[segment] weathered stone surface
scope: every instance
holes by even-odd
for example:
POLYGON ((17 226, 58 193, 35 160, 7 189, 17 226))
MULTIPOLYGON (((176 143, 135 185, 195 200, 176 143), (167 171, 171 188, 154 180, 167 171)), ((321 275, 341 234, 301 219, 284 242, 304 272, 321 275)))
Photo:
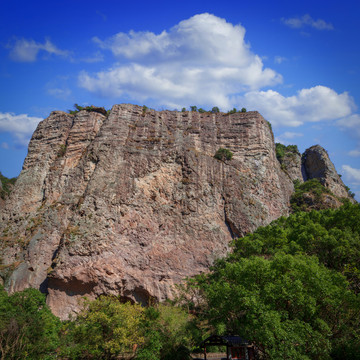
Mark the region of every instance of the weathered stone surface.
POLYGON ((340 198, 346 198, 353 202, 356 201, 349 196, 344 184, 337 172, 326 151, 326 150, 319 145, 316 145, 311 147, 305 151, 302 157, 302 164, 304 171, 304 179, 305 181, 309 179, 318 178, 322 184, 329 189, 332 193, 340 198))
POLYGON ((297 181, 303 182, 304 180, 304 176, 303 172, 301 156, 300 152, 287 152, 283 158, 281 162, 281 167, 283 171, 287 174, 292 181, 299 180, 297 181))
POLYGON ((290 196, 293 190, 292 181, 283 173, 275 156, 273 136, 269 126, 258 112, 237 113, 229 115, 191 112, 145 111, 139 106, 124 104, 114 106, 108 117, 97 112, 81 111, 75 115, 55 111, 39 125, 32 138, 22 172, 1 216, 3 278, 8 291, 16 291, 31 286, 48 292, 48 302, 55 314, 63 318, 78 308, 78 299, 85 295, 91 298, 104 294, 119 294, 125 298, 145 303, 151 296, 161 301, 173 295, 173 284, 181 282, 185 277, 206 271, 216 258, 224 256, 229 249, 229 241, 288 213, 290 196), (229 149, 234 153, 232 160, 223 162, 213 158, 214 154, 221 147, 229 149))

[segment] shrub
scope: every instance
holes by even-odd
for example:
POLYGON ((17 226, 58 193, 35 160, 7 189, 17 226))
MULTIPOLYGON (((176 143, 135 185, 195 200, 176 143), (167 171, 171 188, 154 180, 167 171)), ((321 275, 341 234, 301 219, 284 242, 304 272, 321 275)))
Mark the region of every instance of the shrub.
POLYGON ((322 200, 323 194, 327 194, 331 195, 335 197, 329 189, 322 185, 319 179, 315 178, 301 183, 297 180, 294 181, 294 189, 295 191, 291 198, 290 202, 291 208, 294 212, 301 211, 308 211, 312 209, 312 205, 318 208, 326 208, 326 206, 322 204, 322 200), (306 198, 306 195, 310 195, 314 199, 314 203, 310 203, 306 198))
POLYGON ((246 108, 243 107, 241 110, 242 113, 247 112, 246 108))
POLYGON ((282 163, 284 159, 285 156, 288 155, 292 156, 296 154, 300 154, 298 149, 297 145, 290 145, 286 146, 280 143, 276 143, 275 146, 276 156, 279 162, 282 163))
POLYGON ((108 111, 106 111, 104 107, 100 107, 92 106, 94 105, 84 107, 77 104, 74 104, 74 106, 75 110, 68 110, 69 113, 73 115, 75 115, 79 112, 84 110, 88 112, 96 112, 101 114, 105 116, 108 116, 108 111))
POLYGON ((270 122, 268 121, 266 121, 271 131, 272 133, 272 126, 270 122))
POLYGON ((64 156, 67 150, 67 146, 65 144, 61 144, 57 154, 58 159, 59 158, 64 156))
POLYGON ((233 154, 229 149, 223 148, 219 148, 216 152, 214 156, 214 158, 215 158, 222 161, 229 160, 231 160, 233 156, 233 154))
POLYGON ((196 112, 197 110, 197 106, 190 106, 190 108, 192 112, 196 112))
POLYGON ((199 108, 198 111, 200 113, 206 113, 206 110, 202 109, 204 108, 199 108))
POLYGON ((212 108, 211 112, 214 113, 219 113, 220 111, 218 107, 216 106, 212 108))
POLYGON ((233 109, 227 112, 227 114, 233 114, 237 112, 237 109, 234 107, 233 109))

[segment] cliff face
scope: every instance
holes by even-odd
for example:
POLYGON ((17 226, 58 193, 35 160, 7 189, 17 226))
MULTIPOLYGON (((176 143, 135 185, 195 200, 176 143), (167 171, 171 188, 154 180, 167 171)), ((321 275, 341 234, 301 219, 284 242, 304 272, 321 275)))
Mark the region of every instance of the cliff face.
POLYGON ((228 115, 191 112, 145 111, 139 106, 124 104, 114 106, 108 117, 96 112, 82 111, 75 115, 55 111, 38 126, 31 140, 27 157, 10 199, 5 206, 0 224, 2 240, 2 278, 8 290, 17 291, 31 286, 48 292, 48 303, 55 314, 63 318, 78 308, 78 299, 85 295, 91 298, 104 294, 119 294, 125 299, 146 302, 151 296, 161 301, 172 296, 174 284, 186 277, 205 271, 215 259, 226 254, 230 240, 288 213, 290 196, 293 190, 292 182, 281 170, 275 155, 273 136, 266 122, 258 112, 239 113, 228 115), (220 146, 233 152, 232 160, 219 161, 213 157, 220 146))

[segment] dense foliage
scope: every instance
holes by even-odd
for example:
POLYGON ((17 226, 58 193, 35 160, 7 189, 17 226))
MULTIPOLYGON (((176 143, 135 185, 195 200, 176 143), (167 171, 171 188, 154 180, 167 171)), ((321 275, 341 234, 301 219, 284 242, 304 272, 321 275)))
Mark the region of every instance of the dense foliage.
POLYGON ((51 312, 45 303, 45 295, 34 289, 27 289, 9 296, 1 286, 0 291, 0 355, 1 359, 32 359, 34 360, 55 358, 55 352, 59 344, 59 339, 60 321, 51 312))
POLYGON ((209 275, 198 277, 198 285, 206 301, 206 305, 202 312, 217 332, 237 334, 254 342, 265 358, 270 359, 328 359, 332 349, 331 339, 342 335, 344 325, 359 315, 359 305, 355 294, 348 289, 348 284, 343 276, 328 269, 319 263, 315 257, 279 253, 268 259, 256 256, 230 261, 220 261, 209 275))
POLYGON ((216 332, 224 332, 237 333, 253 341, 262 352, 265 359, 360 359, 360 206, 348 203, 338 210, 314 211, 307 213, 298 213, 286 218, 281 218, 270 225, 259 229, 255 232, 235 241, 233 253, 226 259, 218 261, 209 274, 200 276, 191 281, 191 287, 198 290, 196 297, 197 301, 193 305, 202 317, 208 320, 216 332))
POLYGON ((281 218, 265 227, 234 241, 232 253, 225 258, 217 261, 208 274, 203 274, 187 280, 177 302, 173 304, 155 304, 145 307, 128 303, 122 303, 120 297, 104 296, 92 301, 85 300, 81 310, 74 319, 61 323, 47 308, 44 295, 32 288, 9 296, 1 287, 0 292, 0 359, 119 359, 131 356, 138 360, 190 360, 190 354, 202 340, 211 333, 222 334, 237 334, 253 342, 256 346, 262 359, 339 359, 355 360, 360 358, 360 205, 348 202, 336 210, 298 212, 286 218, 281 218))
POLYGON ((144 316, 143 308, 139 305, 132 305, 129 303, 120 303, 118 299, 113 297, 101 297, 93 302, 85 301, 82 309, 75 319, 67 323, 64 328, 65 335, 64 340, 65 346, 63 346, 62 355, 68 358, 75 359, 85 359, 89 358, 102 359, 111 359, 122 353, 132 353, 134 344, 141 345, 144 341, 143 334, 141 333, 140 324, 143 320, 144 316))

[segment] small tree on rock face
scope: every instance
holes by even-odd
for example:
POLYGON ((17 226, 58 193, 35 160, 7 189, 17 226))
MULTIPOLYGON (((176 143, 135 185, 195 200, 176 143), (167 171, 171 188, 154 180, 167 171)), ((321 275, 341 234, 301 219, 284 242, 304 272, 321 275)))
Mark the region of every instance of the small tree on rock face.
POLYGON ((200 113, 204 113, 207 111, 202 108, 199 108, 198 111, 200 113))
POLYGON ((241 112, 244 112, 242 113, 247 112, 246 108, 243 107, 241 110, 241 112))
POLYGON ((212 108, 211 112, 214 113, 219 113, 220 111, 218 107, 216 106, 212 108))
POLYGON ((219 148, 216 152, 214 156, 217 159, 223 161, 227 160, 231 160, 233 156, 233 154, 229 149, 223 148, 219 148))
POLYGON ((196 112, 197 110, 197 106, 190 106, 190 108, 192 112, 196 112))

